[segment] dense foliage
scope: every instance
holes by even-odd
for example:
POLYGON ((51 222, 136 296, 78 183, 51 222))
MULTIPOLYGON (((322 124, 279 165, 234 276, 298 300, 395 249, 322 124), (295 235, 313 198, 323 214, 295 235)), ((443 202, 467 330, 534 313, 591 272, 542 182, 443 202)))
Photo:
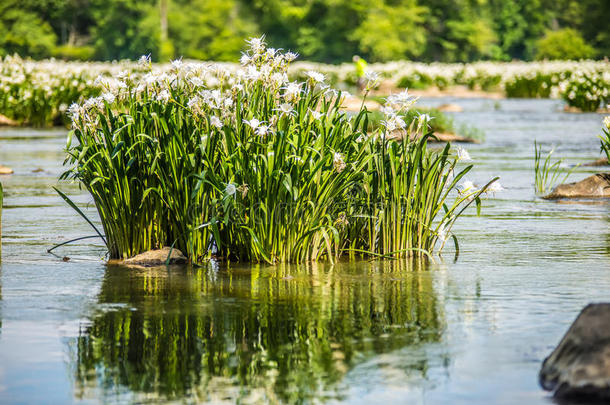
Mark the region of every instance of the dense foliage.
POLYGON ((422 114, 406 122, 404 114, 417 100, 406 92, 390 96, 383 108, 384 119, 379 129, 369 132, 366 108, 351 117, 340 108, 344 95, 325 85, 323 73, 309 71, 305 82, 289 81, 288 66, 296 55, 265 48, 260 38, 255 38, 241 60, 242 66, 233 73, 211 66, 174 62, 170 70, 156 73, 147 58, 143 58, 144 75, 132 77, 128 72, 100 80, 104 93, 70 107, 76 141, 68 145, 68 162, 73 165, 64 176, 76 178, 92 195, 100 216, 111 258, 125 258, 157 247, 176 246, 196 263, 213 254, 226 259, 269 263, 335 260, 343 255, 404 256, 428 254, 443 246, 462 211, 490 187, 490 183, 479 188, 466 180, 459 188, 457 184, 473 166, 460 167, 448 144, 440 152, 427 149, 429 115, 422 114))
MULTIPOLYGON (((509 62, 481 62, 470 64, 429 64, 406 62, 377 63, 368 65, 371 70, 379 73, 384 90, 376 98, 379 102, 390 93, 395 93, 405 88, 424 88, 432 86, 443 88, 458 85, 465 85, 474 89, 504 91, 508 97, 522 97, 563 98, 571 106, 586 110, 592 110, 610 103, 610 63, 606 61, 590 62, 509 62)), ((124 61, 119 63, 89 62, 34 61, 15 57, 0 58, 0 113, 22 124, 37 126, 51 126, 69 122, 66 113, 68 105, 101 94, 103 81, 97 80, 98 76, 111 77, 128 73, 133 80, 147 74, 137 63, 124 61)), ((354 91, 356 83, 355 70, 353 64, 329 65, 306 62, 296 62, 289 67, 288 74, 290 80, 307 81, 307 72, 314 70, 324 74, 328 83, 338 88, 354 91)), ((228 63, 192 63, 188 65, 219 69, 233 73, 239 65, 228 63)), ((172 64, 155 64, 151 67, 156 74, 168 73, 172 68, 172 64)), ((443 129, 437 121, 432 128, 445 133, 448 126, 443 129)), ((219 83, 210 82, 210 87, 217 87, 219 83)), ((433 112, 433 116, 440 118, 439 112, 433 112)))
POLYGON ((295 0, 4 0, 0 6, 0 56, 17 52, 22 56, 43 57, 55 56, 73 59, 93 58, 104 60, 134 58, 151 52, 153 60, 168 60, 177 56, 210 60, 234 60, 239 54, 241 44, 246 37, 265 33, 272 47, 298 50, 305 59, 329 63, 348 61, 356 53, 374 61, 398 60, 415 58, 426 61, 463 62, 482 59, 498 60, 531 59, 537 56, 561 59, 610 55, 610 39, 607 17, 610 13, 610 2, 603 0, 327 0, 302 1, 295 0))

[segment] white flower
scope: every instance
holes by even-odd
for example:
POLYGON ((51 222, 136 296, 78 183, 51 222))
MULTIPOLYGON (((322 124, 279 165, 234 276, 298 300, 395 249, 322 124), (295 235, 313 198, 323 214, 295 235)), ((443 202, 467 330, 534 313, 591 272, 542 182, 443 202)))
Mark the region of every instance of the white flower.
POLYGON ((237 189, 235 185, 231 183, 228 183, 226 186, 225 191, 225 195, 232 196, 236 193, 237 189))
POLYGON ((291 62, 297 58, 298 56, 298 54, 294 53, 289 51, 284 54, 284 58, 287 62, 291 62))
POLYGON ((365 73, 366 87, 369 89, 373 88, 379 83, 380 79, 380 75, 376 72, 368 70, 365 73))
POLYGON ((458 160, 468 161, 472 161, 472 159, 467 150, 461 147, 457 147, 456 151, 458 160))
POLYGON ((338 93, 336 90, 329 87, 324 91, 324 97, 326 100, 330 100, 334 99, 337 95, 338 93))
POLYGON ((171 95, 168 90, 164 90, 160 92, 159 92, 156 98, 157 100, 158 101, 167 103, 171 97, 171 95))
POLYGON ((343 157, 339 152, 335 152, 334 154, 333 163, 334 169, 339 173, 340 173, 346 168, 346 164, 343 157))
POLYGON ((251 127, 254 132, 258 127, 259 127, 261 123, 258 119, 254 118, 250 119, 252 120, 244 120, 243 122, 251 127))
POLYGON ((251 61, 251 60, 250 56, 244 53, 243 53, 240 59, 240 63, 245 66, 246 65, 248 65, 251 61))
POLYGON ((173 69, 178 70, 182 67, 183 63, 181 58, 179 59, 177 59, 171 62, 173 69))
POLYGON ((104 108, 103 102, 101 97, 94 97, 88 99, 84 102, 83 106, 86 110, 90 110, 94 108, 96 108, 100 110, 104 108))
POLYGON ((385 115, 387 116, 396 114, 395 110, 390 106, 385 105, 380 108, 380 112, 385 115))
POLYGON ((281 87, 283 85, 288 81, 288 77, 286 73, 279 72, 275 72, 273 73, 272 73, 269 79, 270 83, 277 87, 281 87))
POLYGON ((284 103, 280 105, 278 109, 281 113, 282 114, 287 114, 289 115, 293 113, 294 112, 294 108, 292 104, 288 103, 284 103))
POLYGON ((427 123, 435 117, 433 117, 429 116, 429 115, 425 113, 423 114, 419 114, 419 117, 418 117, 420 121, 427 123))
POLYGON ((323 113, 314 110, 308 109, 308 111, 314 120, 319 120, 323 115, 323 113))
POLYGON ((469 180, 465 180, 464 182, 457 186, 458 191, 461 195, 462 194, 470 192, 475 192, 477 189, 473 182, 469 180))
POLYGON ((391 114, 393 115, 388 116, 388 120, 382 121, 382 125, 385 127, 388 132, 392 132, 396 130, 403 129, 406 127, 406 124, 402 117, 395 114, 391 114))
POLYGON ((115 95, 109 92, 106 92, 102 94, 102 98, 109 104, 112 104, 115 100, 116 99, 115 95))
MULTIPOLYGON (((606 116, 603 121, 605 127, 609 130, 610 130, 610 116, 606 116)), ((610 107, 610 106, 608 107, 609 109, 610 107)))
POLYGON ((193 113, 197 114, 201 114, 203 113, 201 107, 200 102, 201 104, 201 100, 199 96, 196 96, 192 98, 187 102, 187 106, 193 113))
POLYGON ((484 191, 489 194, 490 193, 495 194, 496 192, 500 192, 504 190, 504 189, 498 180, 497 180, 490 184, 489 187, 484 191))
POLYGON ((255 131, 256 134, 260 136, 263 136, 267 134, 269 129, 270 128, 266 125, 260 125, 255 131))
POLYGON ((285 92, 284 93, 284 97, 289 101, 297 100, 300 95, 301 91, 301 84, 295 82, 291 82, 287 84, 288 85, 284 88, 285 92))
POLYGON ((413 96, 409 94, 407 88, 403 92, 393 95, 389 96, 386 101, 387 104, 394 104, 398 105, 402 108, 408 108, 417 101, 418 97, 413 96))
POLYGON ((325 76, 322 73, 314 71, 310 71, 306 72, 306 76, 307 76, 315 83, 321 83, 325 80, 325 76))
POLYGON ((217 89, 212 91, 206 90, 201 91, 201 94, 205 102, 209 108, 214 109, 221 109, 223 102, 221 91, 217 89))
POLYGON ((216 116, 212 116, 210 119, 210 124, 218 129, 221 129, 223 126, 223 124, 221 120, 216 116))
POLYGON ((431 117, 427 114, 419 114, 418 119, 418 127, 417 129, 418 131, 422 129, 423 128, 427 128, 428 126, 429 121, 435 117, 431 117))
POLYGON ((265 49, 264 36, 263 36, 256 38, 252 38, 248 40, 247 41, 253 54, 257 55, 261 54, 264 50, 265 49))
POLYGON ((204 83, 202 79, 198 77, 192 77, 188 79, 193 86, 198 87, 203 87, 204 85, 204 83))
POLYGON ((247 67, 246 76, 246 78, 252 81, 255 81, 261 78, 261 72, 257 70, 256 66, 251 65, 247 67))
POLYGON ((138 63, 140 66, 149 67, 151 63, 151 60, 150 55, 143 55, 139 58, 138 63))
POLYGON ((79 119, 82 113, 82 108, 79 104, 75 103, 72 103, 68 109, 68 112, 72 120, 75 121, 79 119))

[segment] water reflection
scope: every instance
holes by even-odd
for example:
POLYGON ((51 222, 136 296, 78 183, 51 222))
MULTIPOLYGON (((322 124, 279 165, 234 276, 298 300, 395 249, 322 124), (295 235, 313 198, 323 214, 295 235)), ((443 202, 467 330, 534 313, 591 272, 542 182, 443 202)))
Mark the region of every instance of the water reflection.
MULTIPOLYGON (((443 310, 434 291, 431 271, 422 262, 363 262, 351 264, 237 268, 222 269, 164 268, 138 270, 108 266, 95 310, 75 341, 74 369, 76 384, 76 397, 83 398, 100 395, 107 400, 129 394, 131 399, 173 398, 203 400, 294 402, 342 398, 338 383, 351 368, 379 354, 388 353, 415 343, 440 341, 445 324, 443 310)), ((424 375, 428 364, 426 359, 414 363, 412 371, 424 375)))

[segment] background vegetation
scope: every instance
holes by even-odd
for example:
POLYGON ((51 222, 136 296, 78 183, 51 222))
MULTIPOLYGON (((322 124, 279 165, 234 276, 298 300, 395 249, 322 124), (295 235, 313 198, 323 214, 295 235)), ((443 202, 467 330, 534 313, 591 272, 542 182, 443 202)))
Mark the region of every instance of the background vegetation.
POLYGON ((494 60, 530 59, 601 58, 610 54, 610 33, 607 22, 610 5, 606 0, 225 0, 3 0, 0 6, 0 56, 17 53, 23 56, 107 60, 131 58, 150 53, 154 60, 166 60, 177 57, 216 60, 236 60, 245 38, 265 33, 271 46, 299 51, 303 59, 331 63, 349 61, 355 53, 373 61, 412 59, 427 61, 464 62, 483 59, 494 60))

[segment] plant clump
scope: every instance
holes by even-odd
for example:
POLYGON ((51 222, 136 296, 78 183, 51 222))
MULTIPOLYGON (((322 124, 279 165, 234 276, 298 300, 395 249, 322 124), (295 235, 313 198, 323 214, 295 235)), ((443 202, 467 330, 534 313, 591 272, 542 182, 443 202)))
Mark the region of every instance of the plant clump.
POLYGON ((62 178, 76 178, 92 195, 103 226, 110 257, 127 258, 147 250, 171 246, 185 253, 193 263, 215 256, 222 259, 270 263, 335 260, 344 255, 395 257, 429 254, 442 247, 459 215, 474 201, 480 208, 481 194, 493 188, 495 179, 480 188, 469 182, 458 188, 458 183, 473 166, 460 167, 448 144, 440 152, 427 149, 430 116, 423 114, 404 121, 405 113, 417 100, 406 92, 389 96, 383 110, 385 115, 381 126, 370 133, 366 107, 352 117, 340 108, 345 95, 325 85, 325 75, 309 70, 303 82, 288 80, 288 67, 296 55, 266 47, 263 38, 253 38, 241 59, 241 68, 230 72, 218 67, 175 61, 168 71, 154 72, 148 58, 142 58, 143 73, 133 78, 128 72, 115 79, 102 79, 102 95, 69 107, 73 125, 66 163, 71 165, 62 178), (386 136, 402 130, 402 140, 386 136), (417 142, 408 141, 413 133, 421 134, 417 142))

